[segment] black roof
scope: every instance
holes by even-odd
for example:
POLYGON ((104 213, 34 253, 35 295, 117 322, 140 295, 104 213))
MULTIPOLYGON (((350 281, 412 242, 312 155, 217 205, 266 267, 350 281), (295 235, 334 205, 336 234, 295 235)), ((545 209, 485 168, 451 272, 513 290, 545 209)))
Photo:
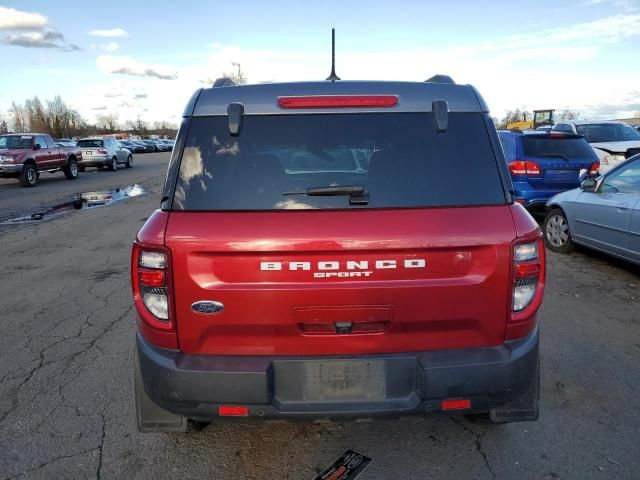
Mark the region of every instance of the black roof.
MULTIPOLYGON (((433 100, 447 100, 449 112, 488 112, 488 107, 475 88, 469 85, 460 85, 448 82, 443 76, 438 76, 426 82, 366 81, 355 81, 274 83, 236 86, 220 86, 213 88, 199 89, 193 96, 185 109, 184 116, 227 115, 228 104, 241 103, 244 107, 244 114, 281 114, 324 113, 335 112, 335 109, 283 109, 278 106, 277 98, 283 96, 336 95, 396 95, 399 103, 394 107, 366 108, 367 112, 387 112, 391 111, 412 112, 431 112, 433 100)), ((363 108, 341 108, 340 113, 363 113, 363 108)))

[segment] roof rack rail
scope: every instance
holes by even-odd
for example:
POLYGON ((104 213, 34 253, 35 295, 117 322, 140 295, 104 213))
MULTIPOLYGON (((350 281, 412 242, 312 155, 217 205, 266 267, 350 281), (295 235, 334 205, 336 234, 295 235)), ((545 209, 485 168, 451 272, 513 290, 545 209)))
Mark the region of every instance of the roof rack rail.
POLYGON ((451 76, 447 75, 439 74, 437 74, 424 81, 426 82, 424 83, 444 83, 455 84, 455 83, 451 76))
POLYGON ((232 86, 236 86, 237 85, 231 78, 227 77, 222 77, 216 79, 213 85, 213 88, 232 86))

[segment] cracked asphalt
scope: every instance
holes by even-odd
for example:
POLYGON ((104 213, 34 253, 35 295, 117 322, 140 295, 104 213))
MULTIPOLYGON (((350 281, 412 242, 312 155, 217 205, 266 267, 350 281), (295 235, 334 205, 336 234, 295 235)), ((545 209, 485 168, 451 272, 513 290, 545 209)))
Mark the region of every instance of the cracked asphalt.
POLYGON ((0 288, 0 479, 166 479, 310 479, 349 447, 374 458, 361 479, 640 479, 640 269, 582 249, 568 255, 548 254, 548 290, 540 316, 542 335, 542 410, 539 422, 496 426, 475 425, 463 418, 437 416, 340 423, 223 423, 185 434, 139 434, 134 425, 132 369, 134 323, 128 277, 130 245, 138 228, 159 202, 168 154, 137 155, 135 169, 115 172, 85 172, 77 181, 66 181, 62 175, 46 177, 36 189, 22 189, 14 180, 0 180, 0 221, 20 213, 31 212, 69 200, 72 193, 142 182, 150 194, 104 207, 73 212, 40 223, 0 227, 0 288))

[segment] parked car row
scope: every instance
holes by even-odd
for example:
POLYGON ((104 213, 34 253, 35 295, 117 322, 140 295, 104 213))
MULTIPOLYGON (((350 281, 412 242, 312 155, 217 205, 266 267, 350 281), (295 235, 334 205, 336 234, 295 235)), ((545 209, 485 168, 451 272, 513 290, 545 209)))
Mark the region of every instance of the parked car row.
POLYGON ((120 164, 130 169, 134 162, 133 153, 169 151, 173 148, 174 140, 159 139, 137 140, 120 140, 110 137, 91 137, 75 140, 63 138, 54 140, 49 135, 40 133, 22 133, 0 135, 0 178, 17 178, 24 187, 32 187, 37 184, 42 172, 54 173, 63 171, 67 179, 74 179, 88 167, 106 168, 115 172, 120 164))
MULTIPOLYGON (((142 153, 166 151, 171 151, 174 144, 174 140, 164 139, 121 139, 123 140, 114 139, 121 144, 121 146, 127 149, 133 153, 142 153)), ((60 147, 67 147, 76 146, 78 141, 70 139, 62 138, 60 139, 55 139, 55 144, 60 147)), ((94 137, 97 138, 112 138, 110 137, 94 137)))
POLYGON ((516 201, 524 206, 531 214, 543 214, 543 232, 546 245, 550 250, 561 253, 569 252, 577 244, 598 250, 640 265, 640 132, 623 122, 566 122, 555 125, 550 131, 534 130, 530 131, 502 130, 498 132, 513 185, 516 201))
POLYGON ((126 148, 134 153, 144 153, 164 151, 171 151, 174 144, 174 140, 162 139, 147 139, 145 140, 119 140, 120 143, 126 148))

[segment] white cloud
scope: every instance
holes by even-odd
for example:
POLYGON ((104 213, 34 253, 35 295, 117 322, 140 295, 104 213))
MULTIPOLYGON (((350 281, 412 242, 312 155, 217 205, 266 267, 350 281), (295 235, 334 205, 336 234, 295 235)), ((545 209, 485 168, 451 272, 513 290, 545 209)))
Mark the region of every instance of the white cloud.
POLYGON ((165 80, 172 80, 178 77, 174 68, 164 65, 157 65, 146 64, 131 57, 123 56, 102 55, 97 57, 96 62, 99 69, 106 73, 124 74, 133 76, 152 77, 165 80))
POLYGON ((118 37, 125 37, 129 36, 128 32, 121 28, 115 28, 111 29, 94 30, 89 32, 89 35, 99 37, 113 38, 118 37))
POLYGON ((80 50, 78 46, 73 44, 69 44, 65 39, 63 34, 52 29, 45 29, 41 31, 29 31, 11 34, 2 38, 1 43, 7 45, 18 46, 28 48, 47 48, 56 49, 69 52, 80 50))
POLYGON ((640 14, 620 14, 599 19, 594 21, 575 24, 563 28, 549 29, 530 34, 511 36, 503 40, 505 48, 518 48, 532 46, 554 45, 563 46, 570 42, 581 42, 589 44, 616 43, 625 39, 640 35, 640 14))
MULTIPOLYGON (((457 44, 442 48, 416 48, 391 51, 357 51, 339 50, 337 57, 337 74, 346 80, 371 79, 421 81, 437 73, 450 74, 457 83, 473 83, 484 96, 495 116, 502 117, 506 110, 517 108, 550 108, 579 110, 584 118, 611 118, 623 116, 634 104, 640 103, 640 96, 635 75, 614 75, 599 66, 609 52, 635 35, 640 39, 640 15, 615 16, 516 36, 499 37, 492 42, 457 44)), ((110 77, 109 84, 88 86, 84 92, 77 92, 77 105, 89 96, 92 100, 89 106, 106 106, 124 121, 136 119, 140 115, 143 120, 151 122, 161 120, 178 121, 185 104, 195 89, 207 85, 222 73, 234 70, 232 63, 239 63, 250 82, 322 80, 330 73, 330 56, 328 52, 275 51, 264 49, 245 49, 238 46, 212 44, 205 50, 190 52, 191 56, 177 54, 174 58, 190 58, 187 65, 155 65, 125 56, 103 55, 98 57, 97 66, 102 72, 122 74, 110 77), (125 94, 116 98, 115 91, 125 94)), ((90 118, 96 113, 85 109, 83 113, 90 118)))
POLYGON ((25 12, 17 10, 13 8, 5 7, 0 6, 0 30, 15 29, 13 30, 30 29, 40 29, 47 25, 48 21, 47 17, 38 13, 32 12, 25 12))
POLYGON ((91 48, 94 49, 99 49, 108 52, 113 52, 118 51, 120 46, 117 42, 108 42, 110 43, 102 44, 91 44, 91 48))

